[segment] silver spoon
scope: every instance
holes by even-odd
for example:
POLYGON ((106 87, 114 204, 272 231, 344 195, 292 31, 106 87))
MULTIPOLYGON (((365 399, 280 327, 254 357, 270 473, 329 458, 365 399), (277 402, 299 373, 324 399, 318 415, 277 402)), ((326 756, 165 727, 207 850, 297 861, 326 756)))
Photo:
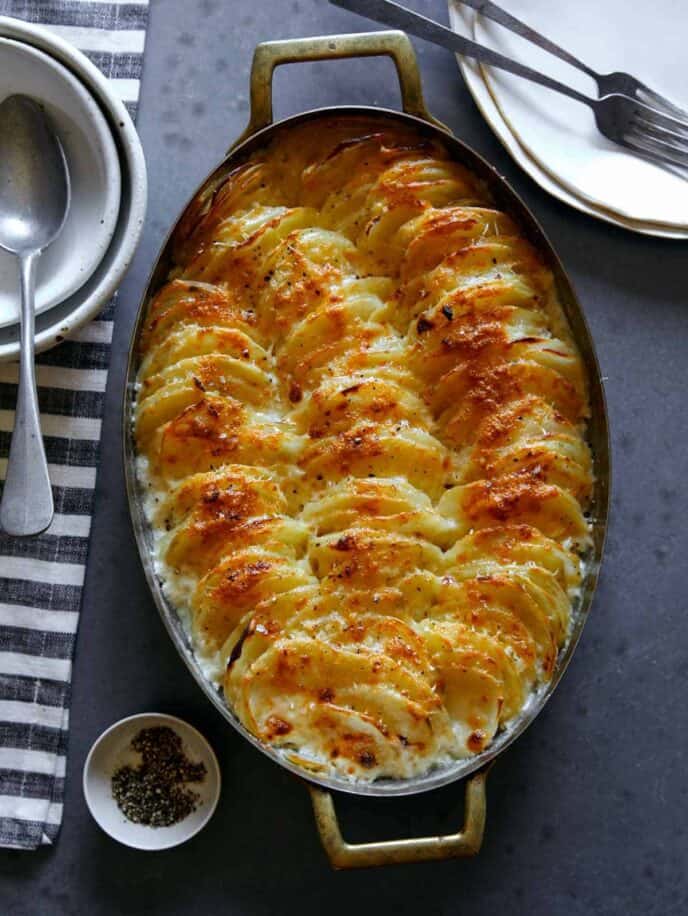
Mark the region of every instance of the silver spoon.
POLYGON ((34 302, 36 267, 40 254, 56 237, 63 227, 69 207, 70 189, 68 169, 60 142, 43 110, 30 98, 15 94, 0 104, 0 247, 19 258, 21 279, 21 347, 19 381, 14 428, 0 510, 0 526, 10 535, 33 535, 43 532, 52 522, 54 508, 46 457, 40 428, 34 365, 34 302))

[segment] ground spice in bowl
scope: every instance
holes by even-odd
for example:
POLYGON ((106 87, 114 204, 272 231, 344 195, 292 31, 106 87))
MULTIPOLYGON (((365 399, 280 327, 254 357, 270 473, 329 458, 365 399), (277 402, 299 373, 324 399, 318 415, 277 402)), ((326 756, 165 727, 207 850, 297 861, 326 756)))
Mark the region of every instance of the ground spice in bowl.
POLYGON ((201 796, 187 785, 202 782, 208 772, 203 762, 194 763, 185 756, 181 737, 171 728, 165 725, 141 729, 131 741, 131 749, 141 755, 141 763, 137 766, 125 765, 117 769, 112 777, 112 794, 119 808, 129 821, 152 827, 166 827, 180 822, 197 808, 201 796))

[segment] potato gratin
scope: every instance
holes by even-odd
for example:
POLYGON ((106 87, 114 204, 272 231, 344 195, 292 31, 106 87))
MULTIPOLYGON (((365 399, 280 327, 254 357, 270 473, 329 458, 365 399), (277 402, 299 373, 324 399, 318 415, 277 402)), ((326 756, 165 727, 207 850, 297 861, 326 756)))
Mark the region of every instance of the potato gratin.
POLYGON ((174 270, 149 307, 143 330, 136 424, 140 479, 146 487, 159 574, 168 597, 188 625, 196 656, 247 729, 309 769, 360 779, 413 777, 450 760, 480 753, 550 675, 566 638, 590 534, 585 512, 591 489, 591 457, 584 436, 588 408, 583 367, 558 303, 551 274, 509 217, 493 208, 484 186, 438 143, 386 122, 352 116, 283 128, 274 140, 233 171, 216 179, 187 212, 174 239, 174 270))

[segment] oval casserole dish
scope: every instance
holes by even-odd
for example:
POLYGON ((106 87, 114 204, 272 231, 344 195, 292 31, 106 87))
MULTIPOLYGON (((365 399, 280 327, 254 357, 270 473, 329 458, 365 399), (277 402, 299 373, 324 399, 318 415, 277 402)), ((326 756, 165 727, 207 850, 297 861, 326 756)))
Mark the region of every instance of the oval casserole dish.
POLYGON ((409 42, 397 32, 262 44, 253 59, 251 124, 246 134, 194 195, 164 246, 144 296, 132 342, 125 405, 125 462, 133 523, 146 575, 165 625, 201 687, 236 729, 279 764, 323 787, 369 795, 411 795, 480 771, 532 721, 557 685, 579 638, 597 578, 606 527, 609 475, 606 412, 597 361, 580 306, 554 251, 526 207, 496 171, 426 114, 409 42), (400 75, 405 112, 349 107, 308 112, 271 125, 270 78, 276 64, 354 54, 392 55, 400 75), (162 588, 160 550, 180 577, 176 588, 162 588), (211 680, 213 657, 225 697, 211 680), (513 611, 527 592, 531 610, 513 611), (191 620, 178 612, 185 602, 194 608, 191 620), (244 580, 258 569, 259 589, 244 580), (152 480, 158 504, 146 496, 152 480))

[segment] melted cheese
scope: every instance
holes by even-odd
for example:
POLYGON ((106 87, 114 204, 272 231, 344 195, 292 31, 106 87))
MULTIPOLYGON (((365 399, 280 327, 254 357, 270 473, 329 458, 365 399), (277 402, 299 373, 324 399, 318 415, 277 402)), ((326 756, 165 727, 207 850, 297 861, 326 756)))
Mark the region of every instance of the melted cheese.
POLYGON ((159 575, 189 628, 198 657, 248 730, 305 766, 354 778, 407 777, 484 750, 552 674, 558 653, 566 641, 589 535, 585 512, 593 479, 585 433, 588 409, 584 371, 554 292, 551 274, 510 218, 496 210, 481 184, 433 141, 374 121, 350 118, 282 130, 268 146, 210 186, 189 208, 174 238, 175 265, 168 282, 151 303, 142 335, 136 436, 149 487, 159 575))

